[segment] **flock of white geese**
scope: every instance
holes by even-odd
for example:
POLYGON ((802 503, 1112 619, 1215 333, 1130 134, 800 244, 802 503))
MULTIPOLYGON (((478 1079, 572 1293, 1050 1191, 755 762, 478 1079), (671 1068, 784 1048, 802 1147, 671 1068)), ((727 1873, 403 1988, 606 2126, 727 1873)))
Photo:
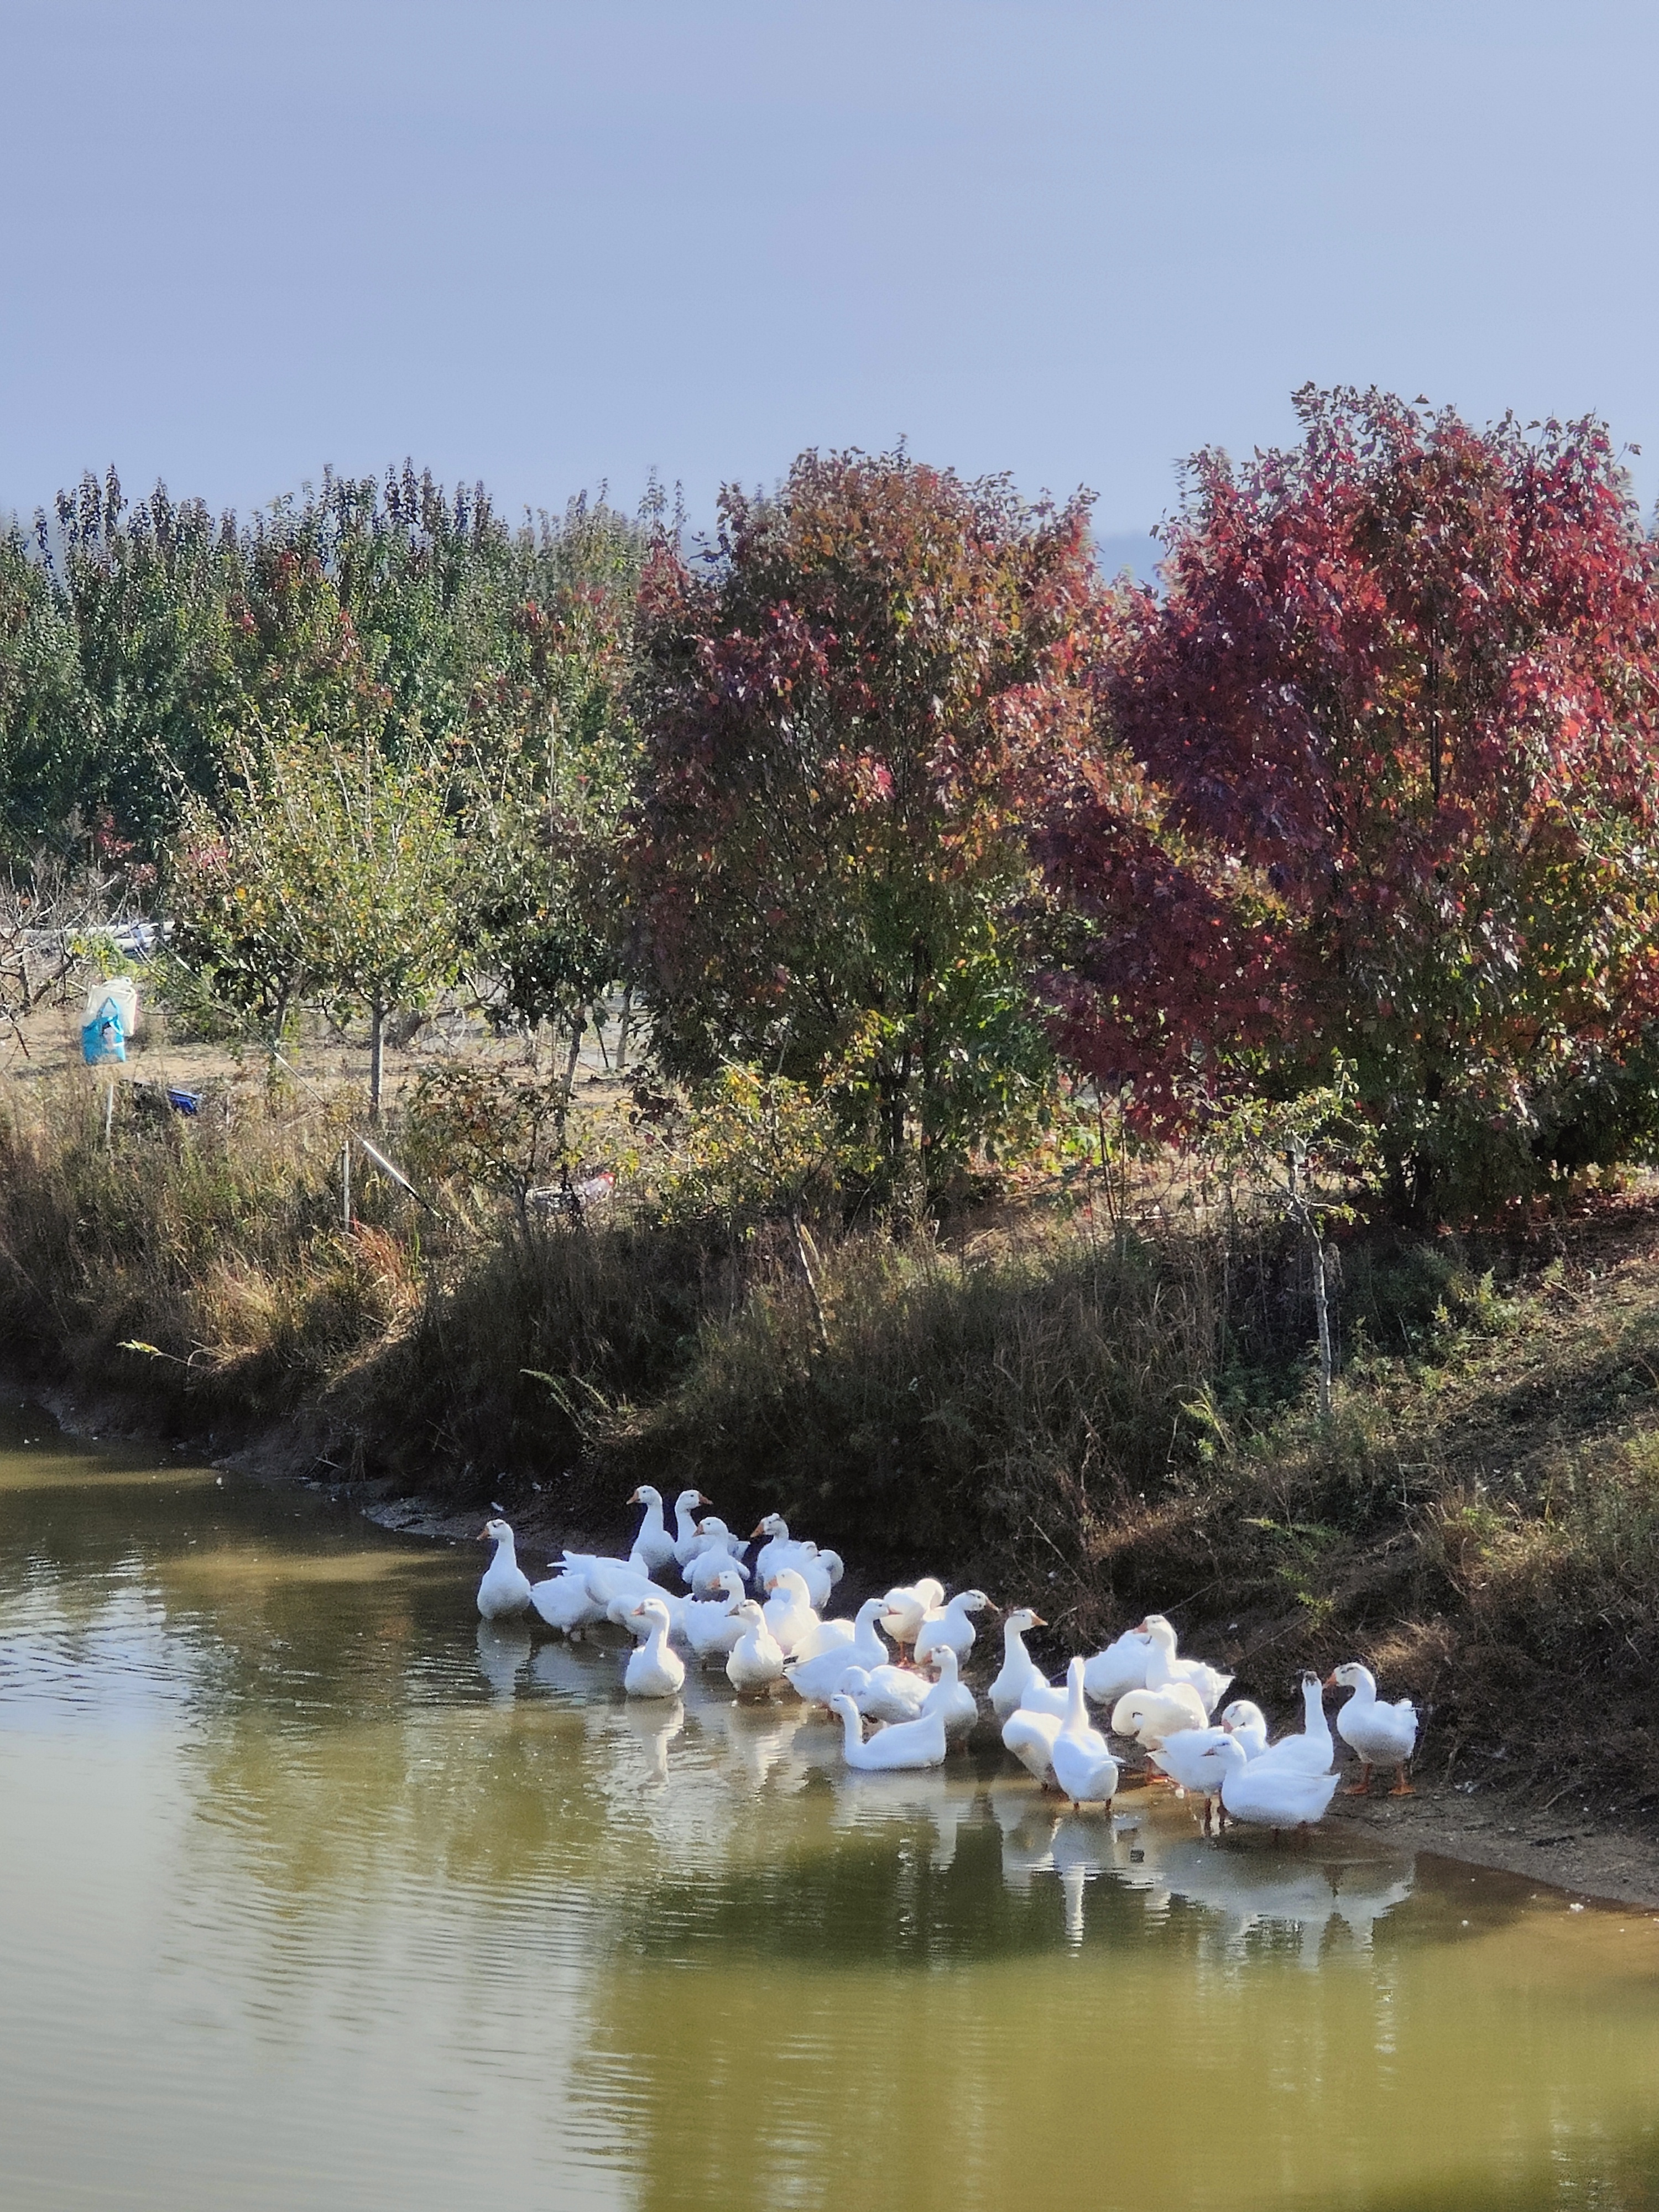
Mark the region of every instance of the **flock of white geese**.
MULTIPOLYGON (((938 1767, 976 1726, 981 1704, 963 1671, 976 1641, 975 1617, 999 1611, 981 1589, 946 1593, 933 1577, 890 1589, 848 1618, 824 1617, 844 1565, 837 1554, 792 1534, 781 1515, 769 1514, 741 1541, 694 1488, 679 1493, 671 1531, 660 1493, 642 1485, 629 1501, 644 1508, 640 1529, 627 1559, 565 1551, 558 1572, 533 1583, 518 1564, 513 1528, 495 1517, 481 1532, 495 1547, 477 1591, 478 1613, 488 1621, 532 1613, 572 1638, 607 1620, 632 1633, 622 1686, 630 1698, 675 1698, 687 1679, 681 1644, 702 1667, 721 1663, 739 1698, 761 1699, 782 1687, 840 1717, 847 1765, 860 1771, 894 1771, 938 1767), (685 1594, 672 1594, 659 1577, 678 1572, 685 1594)), ((1097 1653, 1070 1659, 1063 1684, 1051 1683, 1025 1647, 1025 1634, 1047 1624, 1030 1607, 1003 1615, 1003 1663, 986 1691, 1006 1748, 1040 1784, 1082 1807, 1112 1808, 1123 1768, 1108 1735, 1139 1746, 1153 1776, 1202 1801, 1204 1832, 1232 1820, 1278 1831, 1305 1828, 1324 1817, 1340 1780, 1323 1691, 1335 1686, 1352 1693, 1336 1715, 1336 1731, 1363 1763, 1356 1793, 1369 1790, 1373 1767, 1396 1770, 1395 1794, 1407 1794, 1419 1723, 1411 1702, 1382 1700, 1370 1670, 1355 1662, 1303 1677, 1304 1726, 1272 1741, 1261 1707, 1240 1698, 1215 1713, 1233 1678, 1201 1660, 1181 1656, 1171 1623, 1155 1613, 1097 1653), (1109 1711, 1107 1734, 1092 1724, 1091 1705, 1109 1711)))

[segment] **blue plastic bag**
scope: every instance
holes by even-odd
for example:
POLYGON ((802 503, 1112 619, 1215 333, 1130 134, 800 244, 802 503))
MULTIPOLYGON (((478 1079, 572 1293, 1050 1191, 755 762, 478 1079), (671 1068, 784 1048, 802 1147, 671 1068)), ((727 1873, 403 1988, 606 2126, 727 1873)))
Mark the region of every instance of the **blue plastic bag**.
POLYGON ((126 1061, 124 1027, 119 1007, 113 996, 104 1000, 94 1015, 82 1028, 83 1060, 87 1065, 93 1066, 126 1061))

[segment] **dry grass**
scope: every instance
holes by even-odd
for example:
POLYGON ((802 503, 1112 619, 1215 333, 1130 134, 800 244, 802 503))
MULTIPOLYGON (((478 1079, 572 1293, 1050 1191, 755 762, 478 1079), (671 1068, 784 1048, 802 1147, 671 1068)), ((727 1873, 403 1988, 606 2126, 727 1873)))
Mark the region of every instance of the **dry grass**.
POLYGON ((331 1108, 303 1113, 253 1091, 210 1096, 198 1121, 143 1109, 124 1087, 106 1129, 105 1087, 90 1075, 60 1077, 0 1114, 0 1321, 15 1362, 137 1395, 175 1421, 210 1414, 264 1419, 331 1390, 412 1316, 420 1300, 420 1270, 404 1239, 392 1231, 386 1190, 371 1182, 362 1192, 362 1223, 350 1237, 339 1228, 337 1172, 341 1123, 331 1108))

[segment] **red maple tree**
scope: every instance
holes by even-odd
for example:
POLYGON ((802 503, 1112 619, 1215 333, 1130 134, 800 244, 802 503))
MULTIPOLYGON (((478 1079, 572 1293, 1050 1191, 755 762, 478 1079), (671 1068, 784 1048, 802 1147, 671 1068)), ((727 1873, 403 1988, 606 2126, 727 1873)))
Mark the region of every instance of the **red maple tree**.
POLYGON ((1457 416, 1370 392, 1299 392, 1303 442, 1238 469, 1212 451, 1192 462, 1183 509, 1167 532, 1163 590, 1127 593, 1099 674, 1115 731, 1138 773, 1103 757, 1058 790, 1042 839, 1069 926, 1046 982, 1064 1046, 1148 1125, 1178 1126, 1241 1084, 1289 1096, 1346 1065, 1382 1141, 1401 1200, 1428 1207, 1488 1201, 1532 1188, 1551 1169, 1626 1155, 1654 1130, 1659 980, 1659 606, 1654 558, 1604 426, 1595 421, 1473 428, 1457 416))

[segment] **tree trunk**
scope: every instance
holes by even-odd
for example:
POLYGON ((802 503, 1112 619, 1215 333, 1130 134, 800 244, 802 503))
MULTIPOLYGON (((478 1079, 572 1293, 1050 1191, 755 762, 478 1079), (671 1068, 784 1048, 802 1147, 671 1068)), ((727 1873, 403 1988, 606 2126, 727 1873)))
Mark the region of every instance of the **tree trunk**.
POLYGON ((371 1023, 370 1099, 369 1109, 371 1121, 377 1122, 380 1116, 383 1077, 384 1036, 386 1009, 383 1001, 377 998, 371 1001, 370 1012, 371 1023))
POLYGON ((813 1315, 817 1341, 821 1352, 828 1352, 829 1342, 825 1316, 817 1277, 809 1255, 808 1243, 798 1206, 791 1206, 790 1218, 798 1258, 805 1283, 813 1315))
POLYGON ((1307 1238, 1312 1261, 1312 1281, 1316 1321, 1318 1358, 1317 1405, 1321 1419, 1328 1419, 1333 1409, 1334 1347, 1330 1318, 1326 1251, 1316 1214, 1308 1198, 1303 1170, 1305 1154, 1294 1140, 1286 1155, 1287 1188, 1292 1218, 1300 1224, 1307 1238))
POLYGON ((1318 1336, 1318 1410, 1322 1418, 1328 1419, 1333 1410, 1334 1352, 1329 1310, 1325 1246, 1322 1237, 1310 1223, 1310 1233, 1313 1265, 1313 1285, 1318 1336))
POLYGON ((558 1118, 559 1140, 562 1152, 564 1140, 564 1129, 572 1099, 582 1038, 586 1024, 579 1019, 573 1024, 569 1048, 563 1075, 558 1118))

